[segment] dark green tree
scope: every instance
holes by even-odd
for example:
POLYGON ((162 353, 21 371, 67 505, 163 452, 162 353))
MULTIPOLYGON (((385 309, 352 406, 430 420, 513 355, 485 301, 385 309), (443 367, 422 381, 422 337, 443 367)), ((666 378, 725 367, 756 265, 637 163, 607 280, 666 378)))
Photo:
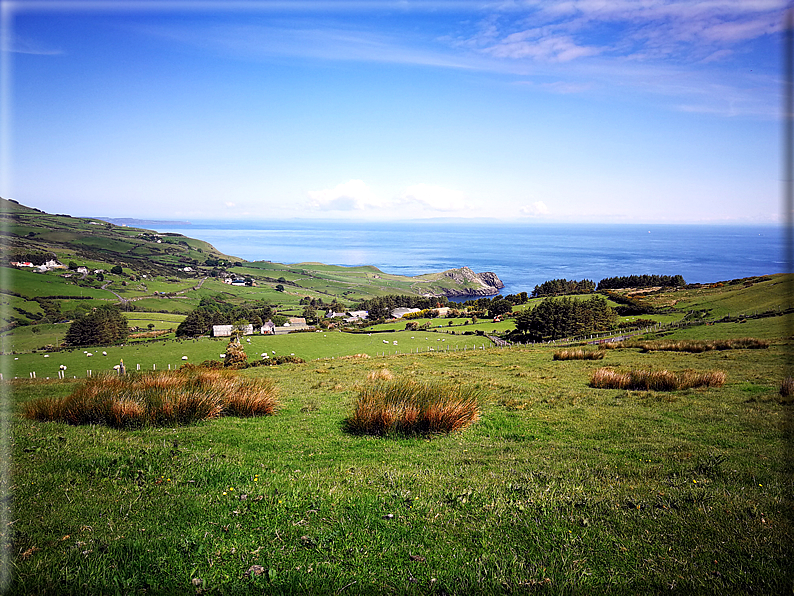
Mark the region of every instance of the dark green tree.
POLYGON ((126 340, 129 330, 126 319, 115 305, 105 305, 95 308, 74 320, 70 326, 63 343, 72 346, 101 345, 108 345, 122 342, 126 340))
POLYGON ((488 309, 488 313, 489 317, 495 317, 507 313, 512 312, 512 303, 506 299, 496 298, 491 301, 488 309))

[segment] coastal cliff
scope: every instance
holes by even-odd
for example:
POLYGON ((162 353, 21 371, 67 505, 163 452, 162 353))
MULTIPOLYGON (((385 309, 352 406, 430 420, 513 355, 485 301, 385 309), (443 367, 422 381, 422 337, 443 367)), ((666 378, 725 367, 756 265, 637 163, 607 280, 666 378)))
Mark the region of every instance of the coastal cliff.
POLYGON ((462 287, 444 288, 443 295, 450 297, 470 296, 474 297, 479 296, 490 296, 498 294, 499 290, 504 287, 504 284, 495 273, 491 272, 476 273, 468 267, 464 267, 457 269, 451 269, 443 272, 443 276, 450 278, 462 287))

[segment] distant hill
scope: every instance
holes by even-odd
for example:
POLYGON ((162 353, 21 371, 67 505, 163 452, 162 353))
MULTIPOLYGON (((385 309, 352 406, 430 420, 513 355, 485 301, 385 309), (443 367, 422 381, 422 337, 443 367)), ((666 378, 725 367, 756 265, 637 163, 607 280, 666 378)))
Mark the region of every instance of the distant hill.
POLYGON ((83 218, 62 214, 49 214, 40 210, 22 205, 15 201, 0 198, 0 217, 5 224, 0 234, 6 254, 42 252, 55 254, 61 260, 74 258, 130 268, 142 274, 169 274, 185 267, 203 264, 209 259, 215 261, 240 262, 238 258, 223 254, 209 243, 173 233, 159 233, 143 228, 127 225, 119 225, 97 218, 83 218))
POLYGON ((169 220, 150 220, 146 219, 124 218, 97 217, 97 219, 120 226, 192 226, 191 222, 187 221, 169 220))

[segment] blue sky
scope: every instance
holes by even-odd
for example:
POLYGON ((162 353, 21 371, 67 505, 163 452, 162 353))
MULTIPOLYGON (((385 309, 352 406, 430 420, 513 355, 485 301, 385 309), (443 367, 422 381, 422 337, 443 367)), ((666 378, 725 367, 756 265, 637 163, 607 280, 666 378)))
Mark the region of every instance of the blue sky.
POLYGON ((3 156, 0 195, 46 211, 79 215, 171 219, 321 219, 398 220, 425 218, 496 218, 513 222, 778 223, 781 211, 780 40, 784 3, 776 0, 616 0, 211 2, 152 1, 70 2, 28 0, 3 3, 3 156))

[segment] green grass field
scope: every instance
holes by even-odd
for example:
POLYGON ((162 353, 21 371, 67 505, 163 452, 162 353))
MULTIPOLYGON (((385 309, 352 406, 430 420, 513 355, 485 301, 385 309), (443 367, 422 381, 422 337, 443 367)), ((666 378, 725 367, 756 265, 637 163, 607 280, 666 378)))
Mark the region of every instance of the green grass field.
MULTIPOLYGON (((536 347, 349 360, 338 359, 245 370, 241 374, 273 378, 280 390, 281 408, 275 416, 256 419, 225 418, 188 427, 124 431, 13 419, 13 504, 11 593, 201 593, 484 594, 521 593, 730 593, 781 594, 792 589, 791 468, 785 457, 791 437, 789 407, 778 402, 777 389, 791 345, 777 339, 769 349, 694 354, 609 350, 603 361, 552 361, 552 348, 536 347), (486 392, 480 421, 464 432, 430 439, 351 437, 340 427, 368 374, 384 367, 397 377, 475 384, 486 392), (602 367, 727 371, 725 387, 666 393, 590 389, 589 372, 602 367)), ((18 382, 10 386, 15 413, 27 400, 69 393, 71 382, 18 382)))
MULTIPOLYGON (((281 403, 274 417, 222 418, 187 426, 125 430, 28 421, 20 414, 29 400, 67 396, 86 374, 110 373, 122 358, 130 375, 222 358, 228 339, 129 341, 125 345, 46 352, 41 347, 62 341, 68 323, 21 326, 1 334, 0 372, 10 474, 0 476, 6 510, 0 534, 8 543, 9 594, 455 594, 779 594, 793 591, 792 406, 778 391, 791 366, 793 320, 781 275, 658 292, 646 299, 667 311, 643 317, 667 324, 691 319, 708 324, 662 329, 658 338, 710 340, 751 337, 770 340, 769 348, 684 353, 624 347, 606 350, 602 360, 552 360, 558 345, 494 347, 486 337, 461 333, 512 330, 513 321, 448 326, 448 319, 433 319, 431 331, 405 331, 403 320, 357 334, 329 331, 243 338, 249 360, 294 354, 307 362, 241 370, 237 375, 273 380, 281 403), (471 385, 483 394, 478 422, 462 432, 425 438, 353 436, 343 425, 370 377, 471 385), (594 389, 589 376, 602 367, 623 371, 725 372, 724 386, 667 392, 594 389), (64 365, 66 380, 54 380, 64 365)), ((172 328, 206 296, 221 294, 231 303, 266 301, 299 314, 301 297, 336 298, 350 306, 362 298, 398 292, 421 293, 450 282, 438 274, 414 278, 388 275, 372 267, 345 268, 318 264, 245 263, 231 271, 258 278, 258 287, 231 287, 211 277, 196 291, 197 279, 178 276, 183 263, 226 257, 205 243, 178 236, 154 240, 143 230, 45 214, 7 201, 0 202, 20 223, 0 232, 11 247, 48 251, 100 270, 122 262, 125 276, 106 275, 109 287, 129 300, 129 324, 172 328), (274 290, 280 276, 287 280, 284 293, 274 290), (183 293, 156 298, 153 292, 183 293)), ((42 275, 2 267, 3 283, 24 297, 2 295, 3 315, 43 312, 31 298, 50 295, 93 296, 85 305, 118 300, 110 291, 78 286, 54 273, 42 275)), ((79 301, 64 300, 64 312, 79 301)))

